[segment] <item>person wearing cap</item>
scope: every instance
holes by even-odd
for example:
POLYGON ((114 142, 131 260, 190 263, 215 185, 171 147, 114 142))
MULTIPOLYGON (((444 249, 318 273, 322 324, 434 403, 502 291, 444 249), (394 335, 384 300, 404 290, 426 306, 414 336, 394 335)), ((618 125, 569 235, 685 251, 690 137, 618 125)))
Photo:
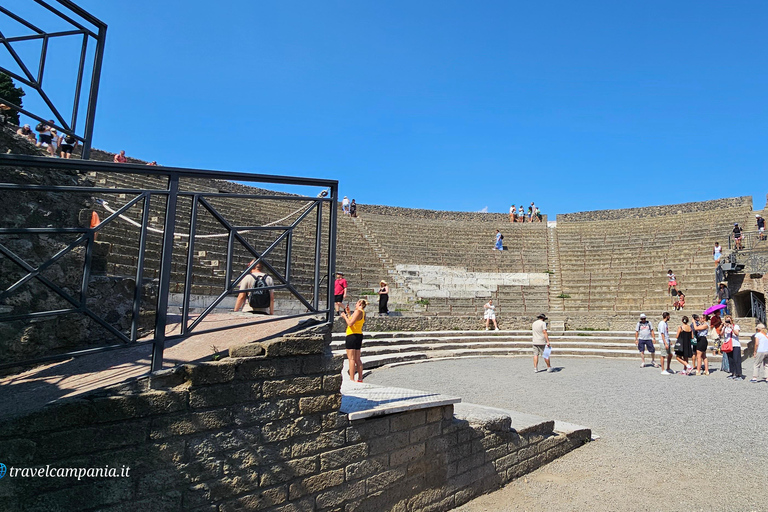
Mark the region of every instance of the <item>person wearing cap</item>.
POLYGON ((547 316, 542 313, 537 316, 537 320, 533 322, 532 327, 533 341, 532 345, 533 349, 534 374, 538 372, 538 362, 539 356, 543 356, 549 373, 553 371, 550 363, 550 359, 545 357, 545 347, 551 347, 546 325, 547 316))
POLYGON ((340 310, 342 310, 342 302, 346 299, 347 293, 347 289, 348 285, 343 273, 344 272, 337 272, 336 274, 337 276, 334 285, 334 299, 336 315, 340 315, 340 310))
POLYGON ((759 214, 755 215, 756 219, 756 223, 758 230, 758 239, 760 240, 764 240, 766 239, 765 234, 765 219, 759 214))
POLYGON ((735 223, 732 231, 735 244, 735 250, 742 250, 742 230, 737 222, 735 223))
POLYGON ((755 359, 753 369, 753 375, 750 383, 765 382, 766 380, 766 375, 765 371, 768 360, 768 339, 766 325, 760 322, 756 327, 755 342, 755 359))
POLYGON ((635 336, 635 341, 641 356, 641 368, 646 367, 645 358, 645 350, 647 349, 651 355, 651 365, 658 368, 660 366, 655 363, 654 332, 653 326, 647 319, 646 315, 643 312, 640 317, 636 327, 635 336))
POLYGON ((719 283, 719 288, 717 294, 717 298, 720 304, 725 306, 725 314, 728 315, 729 313, 728 302, 730 299, 730 292, 727 286, 727 282, 723 281, 719 283))
POLYGON ((31 142, 36 144, 37 140, 36 136, 31 128, 29 124, 25 124, 25 125, 17 130, 17 134, 21 136, 25 137, 31 142))

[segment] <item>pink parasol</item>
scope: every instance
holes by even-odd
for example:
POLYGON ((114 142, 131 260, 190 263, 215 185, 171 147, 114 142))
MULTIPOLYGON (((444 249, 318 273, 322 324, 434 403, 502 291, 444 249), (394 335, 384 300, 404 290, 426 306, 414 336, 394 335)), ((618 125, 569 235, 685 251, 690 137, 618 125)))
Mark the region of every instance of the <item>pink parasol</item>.
POLYGON ((720 304, 716 304, 706 309, 703 313, 704 315, 708 315, 712 313, 717 310, 724 309, 726 308, 726 305, 720 304))

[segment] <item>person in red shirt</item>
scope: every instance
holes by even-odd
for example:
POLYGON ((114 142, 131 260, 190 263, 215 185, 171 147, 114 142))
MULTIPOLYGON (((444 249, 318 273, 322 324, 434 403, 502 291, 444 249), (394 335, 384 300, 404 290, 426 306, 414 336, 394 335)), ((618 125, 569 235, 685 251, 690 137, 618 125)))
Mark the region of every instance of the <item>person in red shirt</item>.
POLYGON ((125 155, 125 150, 121 150, 120 153, 115 155, 113 161, 115 163, 126 163, 127 159, 125 155))
POLYGON ((335 281, 334 290, 335 299, 334 297, 336 316, 340 315, 340 310, 343 310, 342 303, 346 298, 347 294, 347 282, 344 276, 343 272, 337 272, 337 276, 335 281))

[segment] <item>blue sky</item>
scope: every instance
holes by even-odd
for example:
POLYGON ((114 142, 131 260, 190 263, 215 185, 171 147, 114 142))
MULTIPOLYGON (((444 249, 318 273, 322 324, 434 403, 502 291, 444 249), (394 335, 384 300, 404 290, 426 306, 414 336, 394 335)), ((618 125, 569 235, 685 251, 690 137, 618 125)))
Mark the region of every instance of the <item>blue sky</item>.
MULTIPOLYGON (((628 1, 416 1, 225 1, 114 1, 80 0, 79 4, 109 24, 94 146, 167 165, 339 179, 342 194, 361 202, 436 209, 505 212, 511 204, 536 202, 547 214, 704 200, 751 194, 758 208, 765 206, 768 120, 768 3, 761 1, 628 1)), ((67 74, 63 57, 48 70, 48 81, 67 74)), ((3 2, 20 13, 35 6, 30 0, 3 2)))

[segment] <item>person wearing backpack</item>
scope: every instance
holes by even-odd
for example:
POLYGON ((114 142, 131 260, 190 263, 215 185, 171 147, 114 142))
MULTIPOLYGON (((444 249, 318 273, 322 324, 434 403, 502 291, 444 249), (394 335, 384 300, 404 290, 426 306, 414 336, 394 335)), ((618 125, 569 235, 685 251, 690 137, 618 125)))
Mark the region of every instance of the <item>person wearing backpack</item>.
MULTIPOLYGON (((258 262, 251 271, 240 283, 239 289, 241 290, 237 298, 234 310, 236 312, 242 308, 242 312, 249 312, 255 314, 274 315, 274 290, 264 288, 274 286, 274 282, 271 276, 264 272, 262 262, 258 262)), ((252 260, 249 265, 253 264, 252 260)))

